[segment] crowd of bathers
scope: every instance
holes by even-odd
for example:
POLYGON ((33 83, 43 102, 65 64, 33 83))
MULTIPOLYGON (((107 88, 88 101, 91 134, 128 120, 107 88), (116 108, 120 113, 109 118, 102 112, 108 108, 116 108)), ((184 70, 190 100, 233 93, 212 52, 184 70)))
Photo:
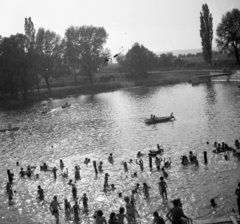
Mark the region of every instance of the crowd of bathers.
MULTIPOLYGON (((152 188, 146 184, 148 183, 143 183, 141 187, 138 182, 133 190, 132 188, 132 193, 130 197, 126 196, 124 199, 126 203, 126 215, 124 207, 120 207, 118 214, 111 212, 109 222, 111 224, 117 223, 119 224, 124 223, 124 216, 128 221, 128 223, 134 223, 136 218, 135 214, 139 214, 135 208, 135 195, 141 191, 142 191, 146 199, 149 199, 149 189, 152 188)), ((150 150, 148 156, 155 158, 155 162, 157 170, 162 172, 162 176, 160 177, 159 188, 160 195, 161 195, 163 200, 167 199, 167 184, 165 180, 168 176, 168 173, 164 170, 167 168, 171 168, 171 159, 166 161, 165 158, 159 157, 164 151, 165 150, 158 145, 157 146, 157 150, 150 150), (163 162, 162 168, 161 166, 161 162, 163 162)), ((84 210, 88 210, 88 199, 85 192, 78 202, 77 192, 77 188, 72 179, 67 182, 72 188, 72 192, 74 203, 73 207, 67 199, 64 200, 64 207, 67 215, 74 214, 74 219, 77 223, 80 219, 80 209, 79 204, 82 199, 84 210)), ((26 176, 30 178, 33 177, 37 179, 39 178, 39 174, 34 175, 34 171, 37 167, 28 165, 25 171, 22 167, 18 175, 22 177, 26 176)), ((60 204, 57 199, 57 196, 54 196, 53 200, 50 204, 50 208, 51 212, 56 218, 57 222, 59 221, 59 215, 58 208, 60 208, 60 204)), ((185 165, 189 163, 189 162, 198 165, 198 161, 196 157, 191 150, 189 153, 189 161, 186 155, 182 156, 182 164, 185 165)), ((9 196, 9 201, 11 202, 13 198, 13 192, 12 186, 14 174, 10 172, 9 177, 9 183, 7 183, 6 189, 9 196)), ((116 189, 114 184, 109 185, 108 181, 109 175, 105 172, 104 179, 103 192, 111 191, 116 189)), ((54 179, 58 178, 57 177, 57 168, 48 166, 45 162, 40 168, 41 171, 49 171, 53 172, 54 179)), ((97 224, 106 223, 106 219, 103 216, 102 210, 98 210, 94 215, 97 224)), ((144 171, 144 166, 143 161, 141 158, 144 154, 138 151, 137 155, 136 164, 139 165, 141 171, 144 171)), ((65 166, 63 160, 60 160, 60 168, 62 172, 61 174, 63 178, 68 178, 68 167, 65 172, 63 170, 65 166)), ((75 178, 75 183, 81 179, 80 174, 81 166, 75 166, 75 170, 74 174, 75 178)), ((44 201, 44 191, 39 184, 37 192, 39 200, 44 201)), ((155 223, 163 223, 164 221, 158 214, 156 211, 153 215, 154 217, 155 223)), ((133 163, 132 158, 128 162, 124 161, 122 164, 125 171, 128 171, 128 163, 133 163)), ((104 162, 100 161, 97 169, 99 173, 103 173, 103 163, 104 162)), ((108 163, 114 164, 113 154, 111 152, 108 158, 108 163)), ((181 207, 180 199, 174 201, 174 207, 181 207)), ((85 158, 84 164, 88 165, 90 162, 90 158, 85 158)), ((135 172, 130 176, 133 178, 137 178, 139 173, 135 172)), ((236 139, 235 146, 239 149, 240 144, 236 139)), ((181 210, 181 216, 187 218, 181 210)), ((167 216, 170 220, 175 218, 169 216, 167 216)), ((226 147, 227 144, 222 144, 222 147, 226 147)), ((19 161, 15 164, 19 167, 19 161)), ((122 193, 119 193, 119 197, 122 197, 122 193)), ((218 147, 217 142, 213 145, 218 147)))

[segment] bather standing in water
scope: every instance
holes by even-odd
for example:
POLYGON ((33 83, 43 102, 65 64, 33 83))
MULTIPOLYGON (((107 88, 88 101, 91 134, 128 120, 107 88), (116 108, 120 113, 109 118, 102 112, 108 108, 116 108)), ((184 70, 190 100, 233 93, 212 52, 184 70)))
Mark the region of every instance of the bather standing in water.
POLYGON ((63 170, 64 166, 64 164, 61 158, 60 161, 60 169, 63 170))
POLYGON ((136 164, 140 166, 141 171, 143 171, 144 170, 143 161, 142 159, 139 159, 139 163, 136 158, 136 164))
POLYGON ((80 169, 82 169, 78 166, 75 166, 75 182, 76 184, 77 180, 80 180, 80 169))
POLYGON ((108 158, 109 163, 113 164, 114 162, 113 156, 111 152, 108 158))
POLYGON ((238 184, 238 187, 235 192, 237 196, 237 201, 239 214, 240 216, 240 181, 238 184))

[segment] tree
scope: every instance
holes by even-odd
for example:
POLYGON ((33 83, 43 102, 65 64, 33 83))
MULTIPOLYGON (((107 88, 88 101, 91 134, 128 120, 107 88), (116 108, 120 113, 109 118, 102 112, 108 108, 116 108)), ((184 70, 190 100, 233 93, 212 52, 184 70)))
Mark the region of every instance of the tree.
POLYGON ((227 51, 234 55, 236 59, 239 66, 240 66, 240 10, 238 9, 232 9, 232 11, 227 12, 222 18, 221 22, 217 27, 217 34, 218 38, 216 40, 217 46, 219 50, 224 52, 227 51))
POLYGON ((104 65, 105 59, 110 57, 109 50, 104 48, 104 46, 107 40, 108 36, 105 29, 102 27, 87 26, 75 27, 72 26, 67 29, 65 33, 66 41, 66 47, 67 47, 65 56, 66 56, 68 62, 71 69, 75 75, 81 73, 86 76, 88 76, 90 84, 93 84, 93 77, 94 73, 98 71, 98 69, 104 65))
POLYGON ((128 51, 125 57, 120 57, 119 62, 120 60, 120 66, 123 66, 126 71, 130 72, 132 77, 134 78, 139 77, 139 78, 143 78, 147 77, 148 73, 147 72, 151 69, 155 67, 156 67, 157 57, 154 53, 150 51, 142 45, 140 45, 137 43, 135 43, 132 48, 128 51))
POLYGON ((207 4, 203 4, 205 5, 202 5, 202 12, 200 12, 200 24, 201 22, 200 29, 200 34, 202 41, 202 42, 203 57, 206 63, 212 64, 212 46, 213 32, 212 15, 209 11, 208 5, 207 4))
POLYGON ((38 76, 37 68, 38 56, 36 49, 35 34, 35 30, 34 25, 31 19, 31 17, 27 18, 25 18, 25 22, 24 29, 25 27, 26 45, 26 49, 28 53, 28 59, 30 66, 31 64, 33 75, 34 75, 37 86, 38 91, 39 93, 39 84, 40 80, 38 76))
POLYGON ((22 34, 16 34, 18 35, 13 35, 8 38, 4 38, 0 46, 0 61, 1 73, 2 77, 1 79, 1 83, 4 83, 4 89, 0 91, 11 92, 11 95, 18 95, 19 91, 23 93, 23 99, 26 100, 28 91, 33 85, 33 80, 31 74, 31 66, 29 62, 28 52, 26 50, 27 43, 26 36, 22 34))
POLYGON ((46 32, 43 28, 39 28, 39 29, 36 36, 36 50, 39 56, 38 62, 39 64, 39 70, 41 74, 47 85, 50 95, 51 93, 51 83, 56 77, 59 73, 59 71, 63 63, 64 54, 65 46, 65 41, 61 39, 61 37, 54 32, 47 30, 46 32))

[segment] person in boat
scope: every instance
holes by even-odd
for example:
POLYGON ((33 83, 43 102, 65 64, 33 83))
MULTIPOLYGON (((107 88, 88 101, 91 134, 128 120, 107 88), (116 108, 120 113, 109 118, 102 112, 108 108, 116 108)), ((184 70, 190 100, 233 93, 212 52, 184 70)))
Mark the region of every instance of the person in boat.
POLYGON ((144 154, 139 151, 137 154, 137 157, 140 157, 144 155, 144 154))
POLYGON ((175 119, 174 115, 173 117, 173 111, 170 116, 170 117, 175 119))
POLYGON ((160 148, 159 144, 157 144, 157 149, 159 150, 149 150, 150 154, 161 154, 163 151, 164 150, 160 148))

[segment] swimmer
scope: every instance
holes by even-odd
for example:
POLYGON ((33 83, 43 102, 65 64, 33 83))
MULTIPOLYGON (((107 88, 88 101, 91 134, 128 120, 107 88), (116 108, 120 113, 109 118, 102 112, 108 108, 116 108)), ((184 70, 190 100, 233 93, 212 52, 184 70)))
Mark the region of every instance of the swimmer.
POLYGON ((58 204, 57 196, 55 196, 54 195, 53 200, 50 204, 50 210, 53 216, 55 216, 57 223, 59 223, 59 215, 58 206, 61 211, 61 208, 59 202, 58 204))
POLYGON ((111 190, 113 190, 113 192, 116 188, 114 184, 111 184, 111 190))
POLYGON ((139 188, 140 190, 140 185, 141 184, 137 183, 135 188, 134 191, 133 189, 134 193, 138 193, 139 188))
POLYGON ((109 174, 107 173, 105 173, 105 180, 104 181, 105 185, 108 185, 108 180, 109 174))
POLYGON ((71 182, 73 182, 71 178, 67 184, 69 185, 73 185, 73 183, 71 182))
POLYGON ((111 152, 108 158, 109 163, 113 164, 114 162, 113 156, 111 152))
POLYGON ((88 208, 88 199, 86 195, 86 193, 84 193, 82 198, 79 200, 79 205, 80 203, 80 201, 83 200, 83 204, 84 210, 87 210, 88 208))
POLYGON ((81 179, 80 174, 80 169, 82 169, 78 166, 75 166, 75 184, 76 182, 76 181, 81 179))
POLYGON ((62 177, 67 178, 68 178, 68 168, 66 168, 66 172, 64 172, 62 173, 62 177))
POLYGON ((163 177, 160 177, 160 182, 158 183, 159 185, 159 190, 161 197, 162 195, 163 201, 164 199, 164 195, 167 200, 167 192, 166 188, 167 190, 167 186, 166 182, 165 182, 163 177))
POLYGON ((38 192, 36 193, 38 193, 38 197, 40 200, 44 200, 44 191, 39 184, 38 188, 38 192))
POLYGON ((19 166, 19 162, 17 162, 16 165, 19 166))
POLYGON ((138 177, 137 176, 137 172, 134 172, 132 176, 132 178, 138 177))
POLYGON ((88 165, 89 161, 89 160, 90 159, 86 158, 85 157, 84 164, 88 165))
POLYGON ((52 169, 54 175, 54 179, 58 178, 57 177, 57 173, 56 173, 58 169, 55 167, 52 169))
POLYGON ((61 158, 60 161, 60 169, 63 170, 64 166, 64 164, 61 158))
POLYGON ((171 166, 171 158, 169 156, 169 161, 166 161, 165 163, 165 157, 164 160, 164 167, 166 168, 170 168, 171 166))
POLYGON ((66 212, 70 213, 72 209, 71 206, 70 202, 66 199, 64 201, 64 207, 66 212))
POLYGON ((25 172, 22 167, 21 170, 19 173, 20 177, 24 177, 25 176, 25 172))
POLYGON ((102 167, 103 163, 102 161, 101 161, 98 167, 99 172, 102 173, 103 171, 102 167))
POLYGON ((73 199, 76 199, 77 197, 77 189, 75 185, 73 183, 72 185, 72 191, 73 199))
POLYGON ((130 158, 129 163, 133 163, 133 160, 131 159, 130 158))
POLYGON ((148 198, 149 200, 149 190, 147 190, 151 188, 145 183, 143 183, 143 192, 147 200, 148 198))
POLYGON ((143 171, 144 170, 143 161, 142 159, 139 159, 139 163, 136 158, 136 164, 140 166, 141 171, 143 171))
POLYGON ((128 170, 127 162, 123 162, 122 164, 123 164, 125 172, 129 171, 128 170))
POLYGON ((79 219, 80 208, 77 201, 75 201, 75 205, 74 203, 73 207, 74 218, 75 220, 77 224, 79 219))
POLYGON ((124 218, 127 218, 125 214, 124 215, 125 210, 124 207, 120 207, 119 212, 117 215, 117 220, 119 224, 124 224, 124 218))
POLYGON ((140 157, 144 155, 144 154, 139 151, 137 154, 137 157, 140 157))
POLYGON ((210 201, 212 209, 213 208, 214 208, 218 205, 216 204, 214 199, 211 199, 210 201))
POLYGON ((166 179, 168 177, 168 173, 165 171, 164 167, 161 169, 163 173, 163 177, 166 179))
POLYGON ((155 160, 155 162, 157 170, 160 170, 160 166, 161 164, 162 158, 160 158, 156 157, 155 160))

